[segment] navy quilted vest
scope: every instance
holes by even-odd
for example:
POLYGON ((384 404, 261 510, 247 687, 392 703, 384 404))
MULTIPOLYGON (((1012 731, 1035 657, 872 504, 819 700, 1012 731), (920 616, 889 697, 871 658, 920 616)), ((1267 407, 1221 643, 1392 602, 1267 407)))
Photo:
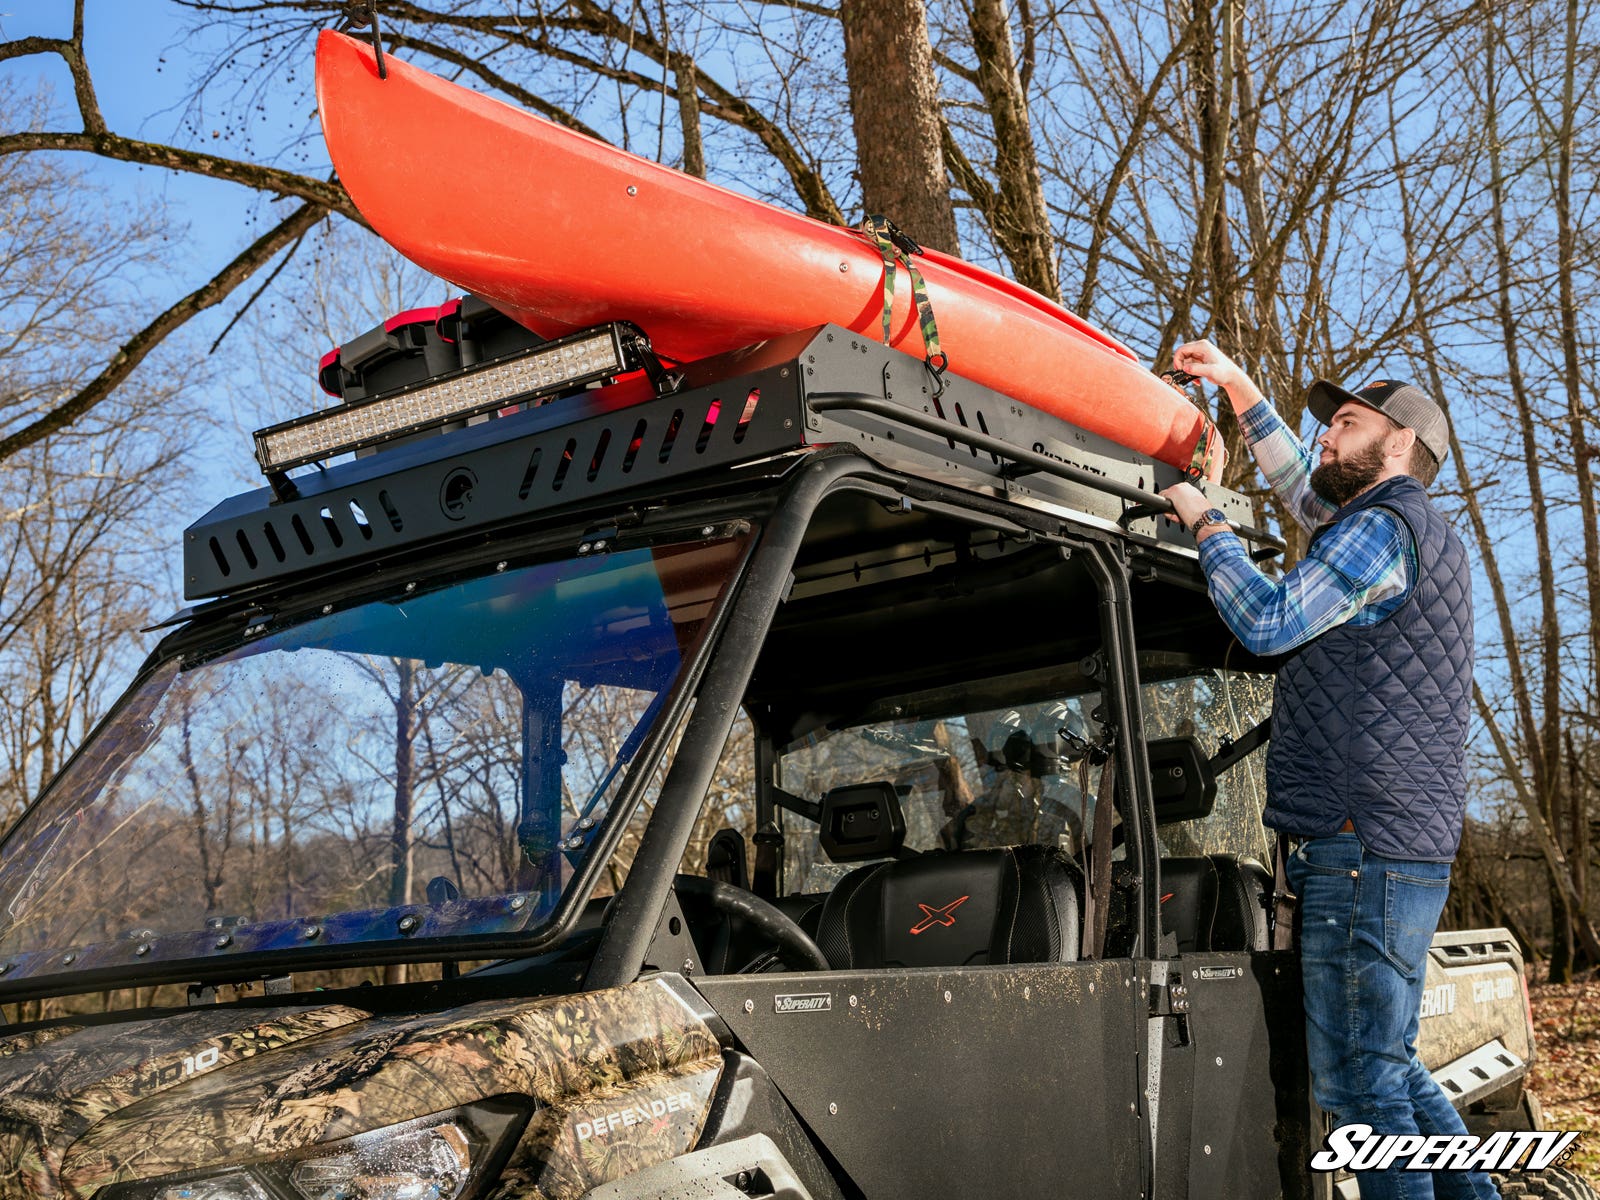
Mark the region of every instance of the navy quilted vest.
POLYGON ((1465 758, 1473 663, 1473 634, 1469 570, 1463 545, 1415 479, 1401 475, 1370 489, 1341 509, 1317 535, 1359 510, 1380 506, 1403 519, 1417 549, 1418 575, 1404 603, 1386 619, 1367 627, 1343 623, 1294 651, 1278 670, 1267 771, 1269 802, 1263 818, 1268 826, 1303 836, 1332 836, 1350 819, 1364 847, 1390 857, 1451 862, 1459 844, 1465 809, 1465 758))

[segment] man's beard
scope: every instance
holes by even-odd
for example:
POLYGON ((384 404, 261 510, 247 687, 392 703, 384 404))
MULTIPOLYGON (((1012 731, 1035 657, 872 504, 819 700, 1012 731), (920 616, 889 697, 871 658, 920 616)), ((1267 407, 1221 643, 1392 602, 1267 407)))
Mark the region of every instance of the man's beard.
POLYGON ((1366 446, 1348 455, 1318 466, 1311 473, 1309 481, 1311 488, 1319 497, 1341 508, 1378 481, 1384 465, 1383 437, 1379 434, 1366 446))

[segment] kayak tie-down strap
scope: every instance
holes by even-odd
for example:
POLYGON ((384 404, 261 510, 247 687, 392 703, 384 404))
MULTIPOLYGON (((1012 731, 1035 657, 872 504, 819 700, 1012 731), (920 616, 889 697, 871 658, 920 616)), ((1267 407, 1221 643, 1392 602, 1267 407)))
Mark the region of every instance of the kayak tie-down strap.
POLYGON ((883 260, 884 268, 882 321, 884 345, 890 345, 892 330, 892 312, 898 262, 903 262, 911 284, 913 302, 917 315, 925 350, 925 363, 938 390, 942 390, 942 375, 948 367, 948 357, 942 350, 933 311, 922 275, 913 262, 913 256, 923 254, 922 248, 889 218, 882 215, 868 215, 862 228, 873 240, 883 260))
POLYGON ((1201 410, 1200 414, 1202 422, 1202 430, 1197 439, 1186 474, 1190 481, 1201 481, 1208 480, 1218 457, 1222 452, 1222 441, 1216 424, 1201 410))
MULTIPOLYGON (((1202 421, 1202 428, 1194 447, 1189 465, 1185 471, 1186 479, 1191 482, 1202 482, 1210 478, 1210 473, 1222 448, 1220 435, 1215 424, 1204 411, 1200 404, 1196 402, 1202 421)), ((1162 380, 1189 398, 1185 388, 1198 381, 1199 377, 1177 368, 1173 367, 1159 374, 1162 380)))
POLYGON ((388 79, 382 44, 382 38, 377 9, 377 0, 347 0, 343 7, 343 18, 338 27, 340 32, 349 32, 370 27, 370 39, 374 48, 376 68, 380 79, 388 79))

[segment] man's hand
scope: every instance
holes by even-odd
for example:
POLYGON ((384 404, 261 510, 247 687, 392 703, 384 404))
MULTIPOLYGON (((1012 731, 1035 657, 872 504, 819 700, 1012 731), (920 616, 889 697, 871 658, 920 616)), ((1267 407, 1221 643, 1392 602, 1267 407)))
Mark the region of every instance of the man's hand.
POLYGON ((1209 341, 1202 340, 1184 344, 1174 351, 1172 363, 1174 367, 1222 388, 1226 391, 1236 413, 1241 415, 1263 399, 1262 393, 1243 369, 1209 341))
MULTIPOLYGON (((1180 482, 1159 493, 1173 504, 1174 512, 1168 515, 1168 519, 1178 522, 1187 530, 1213 505, 1202 492, 1188 482, 1180 482)), ((1220 527, 1212 526, 1202 530, 1197 536, 1197 541, 1217 532, 1222 532, 1220 527)))
POLYGON ((1202 340, 1184 344, 1176 349, 1173 355, 1173 365, 1179 369, 1224 388, 1248 379, 1247 373, 1209 341, 1202 340))

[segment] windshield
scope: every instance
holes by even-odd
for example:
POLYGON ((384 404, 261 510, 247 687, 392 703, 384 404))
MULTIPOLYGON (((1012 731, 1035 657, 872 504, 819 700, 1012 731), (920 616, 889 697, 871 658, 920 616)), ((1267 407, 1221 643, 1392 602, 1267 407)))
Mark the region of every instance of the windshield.
MULTIPOLYGON (((1216 753, 1224 744, 1243 737, 1270 716, 1274 681, 1271 675, 1232 670, 1146 669, 1142 697, 1147 738, 1195 737, 1207 757, 1216 753)), ((1217 794, 1211 812, 1203 818, 1160 824, 1156 831, 1162 857, 1228 854, 1270 865, 1273 845, 1261 818, 1266 804, 1265 767, 1268 747, 1263 743, 1217 776, 1217 794)))
MULTIPOLYGON (((1093 738, 1101 727, 1094 717, 1101 698, 1095 693, 948 714, 931 718, 907 718, 815 732, 784 748, 779 759, 779 787, 812 804, 833 788, 872 782, 891 783, 898 794, 906 828, 904 847, 916 851, 981 848, 1039 842, 1058 844, 1075 853, 1080 847, 1085 801, 1076 760, 1059 735, 1064 728, 1076 737, 1093 738)), ((822 855, 816 822, 785 812, 784 823, 802 834, 785 847, 786 892, 826 891, 859 863, 831 863, 822 855)))
POLYGON ((520 566, 438 584, 407 584, 394 596, 323 609, 309 622, 262 629, 244 647, 193 665, 169 660, 138 685, 0 846, 0 954, 6 979, 127 963, 400 938, 426 943, 457 936, 529 931, 549 916, 611 812, 612 801, 734 571, 748 536, 692 545, 648 548, 520 566))
MULTIPOLYGON (((782 790, 814 805, 833 787, 885 781, 895 786, 905 822, 905 847, 918 852, 1046 843, 1080 855, 1087 811, 1081 747, 1104 736, 1099 692, 1079 692, 993 708, 986 707, 816 731, 781 750, 777 778, 782 790)), ((1163 663, 1153 655, 1140 660, 1146 738, 1195 737, 1207 758, 1267 718, 1273 697, 1271 676, 1163 663)), ((1213 811, 1203 817, 1157 825, 1157 838, 1163 857, 1221 853, 1268 862, 1270 849, 1261 815, 1265 800, 1263 745, 1220 774, 1213 811)), ((810 893, 828 890, 859 863, 829 863, 820 845, 817 823, 787 811, 784 824, 798 833, 785 849, 785 891, 810 893)), ((1096 767, 1088 782, 1091 797, 1100 777, 1096 767)))

